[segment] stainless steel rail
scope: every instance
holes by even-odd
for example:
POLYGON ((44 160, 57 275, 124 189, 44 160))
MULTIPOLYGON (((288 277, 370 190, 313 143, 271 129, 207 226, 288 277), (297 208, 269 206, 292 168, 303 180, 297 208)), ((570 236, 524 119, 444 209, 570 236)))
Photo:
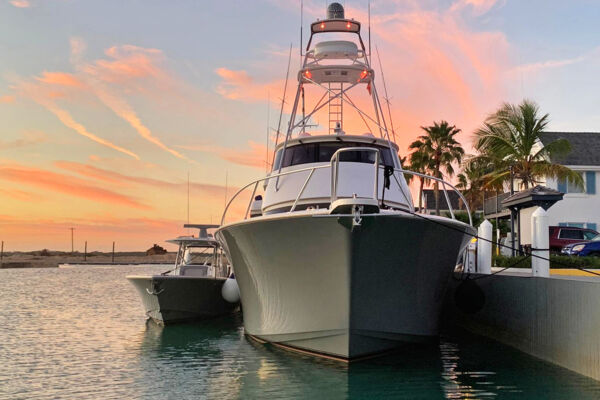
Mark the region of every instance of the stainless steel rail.
MULTIPOLYGON (((244 191, 248 188, 254 186, 243 220, 247 219, 259 183, 283 176, 310 171, 292 205, 288 213, 294 212, 296 207, 313 175, 316 169, 331 168, 331 187, 330 202, 337 200, 337 189, 339 169, 339 154, 351 151, 361 151, 374 152, 376 155, 375 164, 374 191, 373 198, 378 201, 378 181, 379 177, 378 170, 386 167, 379 163, 380 157, 379 150, 367 147, 356 147, 354 148, 343 148, 336 151, 332 157, 329 164, 299 169, 291 171, 281 172, 264 177, 251 182, 238 190, 228 202, 222 216, 220 226, 224 225, 226 215, 233 201, 244 191)), ((464 196, 456 187, 440 178, 412 171, 405 170, 401 170, 400 173, 416 176, 442 183, 442 188, 452 219, 456 219, 447 191, 446 186, 448 186, 457 193, 459 197, 465 205, 469 220, 469 225, 473 225, 469 206, 464 196)), ((394 179, 399 188, 403 192, 402 186, 394 174, 394 179)))
POLYGON ((380 157, 380 153, 378 149, 370 147, 349 147, 345 148, 342 148, 338 150, 332 155, 330 163, 331 167, 331 194, 330 203, 333 203, 337 198, 338 181, 339 171, 339 157, 341 153, 348 152, 366 152, 375 154, 374 169, 374 185, 373 198, 378 201, 378 178, 379 174, 378 172, 380 165, 379 161, 380 157))

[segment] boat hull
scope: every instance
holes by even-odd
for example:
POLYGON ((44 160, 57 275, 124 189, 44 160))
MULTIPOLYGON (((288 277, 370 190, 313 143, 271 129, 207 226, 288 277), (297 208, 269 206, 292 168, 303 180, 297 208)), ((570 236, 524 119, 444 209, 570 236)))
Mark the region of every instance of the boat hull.
POLYGON ((231 313, 239 310, 239 303, 233 304, 224 300, 221 294, 221 290, 226 278, 213 278, 178 276, 157 276, 128 276, 127 278, 137 290, 142 300, 146 315, 159 324, 171 324, 212 318, 231 313))
POLYGON ((307 215, 273 218, 261 217, 222 227, 218 233, 231 258, 244 308, 245 332, 260 340, 343 359, 353 359, 389 350, 405 342, 420 342, 430 340, 438 335, 441 308, 446 288, 460 252, 464 249, 474 230, 465 224, 447 219, 438 219, 433 223, 417 216, 399 212, 394 214, 379 214, 363 215, 361 226, 352 227, 352 216, 320 215, 307 215))

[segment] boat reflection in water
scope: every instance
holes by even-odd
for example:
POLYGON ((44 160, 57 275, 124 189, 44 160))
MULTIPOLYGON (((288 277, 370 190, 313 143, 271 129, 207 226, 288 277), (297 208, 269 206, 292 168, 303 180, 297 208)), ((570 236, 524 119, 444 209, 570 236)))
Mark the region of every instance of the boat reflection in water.
MULTIPOLYGON (((375 75, 360 33, 361 23, 344 17, 343 6, 332 2, 328 9, 328 18, 311 24, 311 34, 302 67, 298 73, 299 82, 287 132, 283 141, 275 146, 273 169, 267 176, 246 186, 256 200, 248 209, 252 217, 226 224, 227 208, 216 236, 226 249, 236 275, 244 308, 245 332, 256 340, 273 343, 284 348, 345 361, 358 359, 387 351, 408 342, 434 341, 439 333, 439 319, 445 291, 458 257, 475 231, 472 226, 451 218, 416 213, 405 175, 421 175, 403 169, 376 90, 375 75), (379 134, 345 134, 344 116, 348 109, 362 119, 367 129, 374 129, 379 134), (326 133, 309 133, 310 117, 328 106, 329 127, 326 133), (305 108, 305 91, 312 87, 324 93, 312 110, 305 108), (322 34, 337 34, 355 40, 314 41, 322 34), (366 113, 356 104, 373 104, 373 109, 366 113), (360 95, 366 96, 368 100, 358 101, 360 95), (358 87, 364 88, 355 96, 358 87)), ((437 178, 427 177, 440 184, 440 194, 448 198, 445 188, 454 186, 437 178)))

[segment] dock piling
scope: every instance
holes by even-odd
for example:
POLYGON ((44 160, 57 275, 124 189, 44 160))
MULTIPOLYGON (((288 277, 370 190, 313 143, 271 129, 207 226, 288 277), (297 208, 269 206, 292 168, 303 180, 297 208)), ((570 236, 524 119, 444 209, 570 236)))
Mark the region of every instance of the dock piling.
POLYGON ((491 274, 492 252, 493 226, 486 218, 480 225, 478 229, 478 235, 482 240, 477 240, 477 269, 479 273, 484 274, 491 274))
POLYGON ((549 277, 550 262, 549 261, 550 256, 549 249, 549 225, 547 212, 542 207, 538 207, 536 211, 533 214, 531 220, 532 244, 532 256, 531 260, 532 264, 532 272, 533 276, 545 277, 549 277))
POLYGON ((112 247, 112 263, 114 263, 114 259, 115 247, 115 243, 113 240, 112 247))

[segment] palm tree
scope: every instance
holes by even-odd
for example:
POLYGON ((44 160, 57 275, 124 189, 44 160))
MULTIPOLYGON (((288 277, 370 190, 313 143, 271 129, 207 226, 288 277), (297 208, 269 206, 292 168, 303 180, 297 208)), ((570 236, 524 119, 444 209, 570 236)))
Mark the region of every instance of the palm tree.
POLYGON ((522 185, 526 189, 540 182, 541 178, 548 177, 559 179, 567 179, 571 182, 583 186, 583 181, 580 175, 568 168, 550 161, 554 157, 559 157, 568 153, 571 149, 570 143, 565 139, 559 139, 542 146, 540 139, 548 123, 550 115, 546 114, 540 117, 538 104, 529 100, 524 100, 520 105, 514 105, 506 103, 498 110, 487 118, 482 127, 475 132, 475 147, 480 154, 471 161, 482 164, 493 165, 493 170, 488 176, 488 184, 495 184, 510 181, 511 169, 514 176, 522 185))
POLYGON ((488 191, 495 191, 497 192, 502 190, 502 186, 497 184, 494 185, 489 183, 489 174, 493 172, 493 166, 488 164, 484 164, 475 156, 469 155, 463 165, 462 172, 457 175, 458 182, 456 187, 461 190, 472 210, 475 210, 483 204, 482 194, 488 191))
MULTIPOLYGON (((419 136, 417 140, 410 144, 409 148, 417 152, 422 153, 417 157, 424 157, 428 173, 437 178, 443 178, 443 169, 448 177, 454 174, 453 163, 460 163, 464 154, 464 150, 455 137, 461 130, 450 124, 446 120, 439 123, 435 121, 433 126, 421 127, 427 134, 419 136)), ((439 182, 435 180, 434 190, 436 209, 436 214, 440 216, 439 207, 439 182)))
MULTIPOLYGON (((409 162, 408 169, 411 171, 423 174, 428 174, 430 167, 430 160, 422 151, 416 150, 410 154, 409 158, 409 162)), ((422 204, 423 192, 425 181, 425 177, 419 177, 419 211, 423 210, 422 209, 422 204)), ((409 182, 415 175, 407 175, 407 181, 409 182)))

